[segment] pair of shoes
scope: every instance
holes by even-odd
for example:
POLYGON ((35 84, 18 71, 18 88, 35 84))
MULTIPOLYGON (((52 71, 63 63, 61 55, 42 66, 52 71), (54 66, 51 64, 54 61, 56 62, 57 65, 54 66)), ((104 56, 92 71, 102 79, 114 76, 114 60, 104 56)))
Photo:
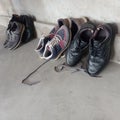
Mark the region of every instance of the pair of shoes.
POLYGON ((77 19, 73 18, 67 18, 63 19, 58 19, 58 25, 54 27, 51 31, 48 36, 42 37, 41 38, 39 41, 38 45, 35 51, 37 52, 40 57, 40 58, 49 59, 58 59, 65 51, 68 47, 70 45, 71 41, 75 35, 79 30, 81 25, 82 24, 86 22, 87 22, 87 18, 81 18, 77 19))
POLYGON ((69 29, 64 25, 62 25, 59 29, 57 25, 54 29, 53 27, 54 31, 53 29, 48 36, 42 37, 41 38, 39 41, 38 45, 35 51, 37 52, 41 59, 42 58, 47 60, 50 59, 58 59, 65 50, 67 47, 69 43, 69 35, 70 37, 69 29))
POLYGON ((45 59, 44 55, 43 55, 45 48, 46 45, 48 41, 51 41, 54 36, 59 28, 60 27, 56 25, 50 32, 49 35, 45 36, 41 35, 43 36, 41 37, 35 50, 38 55, 41 59, 45 59))
POLYGON ((66 61, 67 65, 72 66, 76 65, 87 52, 89 52, 87 60, 86 71, 90 76, 95 76, 99 74, 108 63, 110 59, 111 51, 111 47, 116 33, 112 24, 108 23, 109 24, 97 25, 91 22, 84 23, 81 27, 80 31, 77 33, 68 49, 67 53, 66 54, 66 61))
POLYGON ((34 25, 33 21, 34 21, 32 17, 31 16, 23 15, 19 15, 21 16, 14 14, 13 13, 11 20, 10 20, 6 31, 6 35, 7 37, 5 42, 4 43, 4 47, 7 48, 11 49, 15 49, 21 45, 23 43, 29 42, 32 39, 36 37, 36 34, 34 25))
MULTIPOLYGON (((56 44, 54 44, 54 49, 57 43, 57 40, 54 40, 56 38, 59 36, 61 36, 59 32, 60 31, 64 32, 64 36, 69 33, 66 32, 69 31, 65 29, 67 29, 71 26, 70 25, 69 19, 58 19, 57 24, 50 32, 47 36, 42 36, 39 41, 36 49, 35 50, 38 54, 40 58, 45 59, 54 59, 56 57, 57 59, 57 54, 59 54, 60 51, 58 51, 58 53, 56 53, 57 51, 55 49, 55 52, 52 48, 52 45, 54 41, 56 41, 56 44), (66 25, 63 27, 61 26, 66 25), (57 37, 55 37, 56 35, 57 37)), ((67 40, 69 38, 63 38, 67 40)), ((63 39, 62 41, 64 41, 63 39)))

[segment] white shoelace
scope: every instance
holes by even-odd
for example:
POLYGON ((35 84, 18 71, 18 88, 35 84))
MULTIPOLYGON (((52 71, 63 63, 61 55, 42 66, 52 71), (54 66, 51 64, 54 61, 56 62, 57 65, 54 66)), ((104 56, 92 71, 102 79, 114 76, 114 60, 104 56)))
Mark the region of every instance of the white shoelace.
POLYGON ((51 40, 49 44, 53 47, 57 44, 58 44, 60 40, 57 36, 53 36, 55 37, 51 40))

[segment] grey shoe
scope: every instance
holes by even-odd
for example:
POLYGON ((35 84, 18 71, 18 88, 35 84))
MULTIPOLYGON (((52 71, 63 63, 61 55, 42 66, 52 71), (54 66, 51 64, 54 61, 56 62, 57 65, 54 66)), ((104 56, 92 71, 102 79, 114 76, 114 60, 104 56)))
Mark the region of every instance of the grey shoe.
POLYGON ((6 39, 3 45, 4 45, 5 49, 7 46, 7 44, 10 38, 10 32, 12 28, 14 20, 15 21, 20 22, 18 21, 20 18, 18 15, 14 14, 13 13, 12 17, 9 22, 6 32, 6 39))
POLYGON ((8 31, 8 34, 9 38, 6 44, 5 43, 5 47, 11 49, 15 49, 20 45, 23 34, 25 27, 24 25, 18 22, 16 22, 14 21, 12 25, 11 30, 8 31))

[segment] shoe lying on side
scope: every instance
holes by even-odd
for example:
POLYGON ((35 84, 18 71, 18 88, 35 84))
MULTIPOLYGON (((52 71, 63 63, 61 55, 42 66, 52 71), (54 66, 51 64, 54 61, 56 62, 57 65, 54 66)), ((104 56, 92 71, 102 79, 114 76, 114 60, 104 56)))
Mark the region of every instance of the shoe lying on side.
POLYGON ((70 38, 70 33, 68 27, 67 27, 64 25, 62 25, 56 33, 52 40, 47 42, 46 47, 45 45, 45 49, 43 55, 44 59, 58 59, 62 54, 68 47, 70 43, 70 39, 69 36, 70 38))
POLYGON ((12 26, 9 32, 9 39, 5 45, 5 47, 9 48, 10 49, 15 49, 21 44, 22 40, 22 38, 25 27, 23 24, 17 22, 13 22, 12 25, 12 26))
POLYGON ((85 23, 81 26, 81 28, 77 34, 76 34, 71 43, 66 53, 66 64, 70 66, 73 66, 77 64, 81 59, 83 55, 86 55, 84 54, 88 51, 89 41, 94 32, 96 28, 96 27, 93 23, 89 22, 85 23))
POLYGON ((89 54, 87 64, 87 71, 89 75, 94 76, 98 75, 108 63, 110 59, 111 51, 111 46, 113 42, 115 35, 113 28, 111 24, 106 24, 102 25, 99 25, 97 28, 93 37, 90 41, 89 48, 89 54))

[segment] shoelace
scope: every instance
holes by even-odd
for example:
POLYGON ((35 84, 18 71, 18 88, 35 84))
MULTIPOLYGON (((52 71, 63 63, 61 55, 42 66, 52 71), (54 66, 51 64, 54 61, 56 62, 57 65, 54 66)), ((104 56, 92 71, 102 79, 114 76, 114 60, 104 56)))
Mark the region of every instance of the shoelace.
POLYGON ((101 55, 101 51, 100 47, 95 47, 93 44, 92 48, 93 56, 95 57, 99 55, 100 53, 101 55))
POLYGON ((60 72, 64 70, 68 71, 72 71, 72 73, 73 73, 77 72, 82 71, 88 74, 92 77, 98 77, 99 78, 103 76, 96 75, 92 76, 89 74, 84 66, 84 62, 82 61, 81 61, 82 65, 80 67, 76 66, 77 67, 72 67, 68 66, 65 62, 54 67, 54 69, 56 72, 60 72))
POLYGON ((55 37, 50 41, 50 45, 53 47, 57 44, 58 44, 60 40, 57 36, 53 36, 55 37))
POLYGON ((30 77, 39 69, 45 64, 51 60, 50 58, 49 60, 47 60, 41 64, 30 73, 22 80, 22 83, 25 84, 30 85, 28 86, 34 85, 38 83, 40 83, 40 81, 36 81, 32 82, 28 81, 29 77, 30 77))
POLYGON ((71 71, 73 73, 80 71, 84 71, 85 70, 81 67, 75 66, 76 67, 72 67, 68 66, 65 62, 63 63, 58 65, 54 67, 54 69, 56 72, 60 72, 64 70, 69 71, 71 71))

